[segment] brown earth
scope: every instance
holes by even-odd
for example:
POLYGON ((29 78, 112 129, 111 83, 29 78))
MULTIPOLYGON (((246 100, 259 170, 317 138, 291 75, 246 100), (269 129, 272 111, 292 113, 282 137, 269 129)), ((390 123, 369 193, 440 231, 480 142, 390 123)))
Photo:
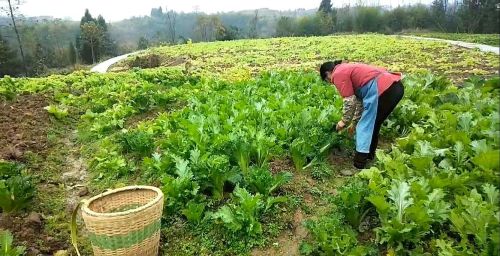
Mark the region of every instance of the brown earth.
POLYGON ((284 158, 282 159, 275 159, 269 163, 269 166, 272 173, 275 174, 284 171, 288 171, 293 172, 295 168, 294 167, 292 160, 288 158, 284 158))
POLYGON ((15 244, 21 241, 25 241, 22 243, 26 248, 26 255, 51 255, 55 252, 61 250, 61 248, 68 248, 68 243, 47 234, 44 230, 45 219, 41 215, 34 213, 19 215, 12 215, 8 216, 5 214, 0 213, 0 229, 5 229, 10 230, 13 234, 15 244))
POLYGON ((52 255, 57 251, 69 248, 68 237, 66 233, 67 227, 63 225, 57 225, 53 222, 66 221, 66 217, 60 213, 62 209, 54 209, 57 200, 64 200, 66 195, 65 190, 68 184, 63 185, 62 176, 53 174, 60 174, 64 157, 57 151, 61 144, 55 144, 49 141, 47 135, 52 126, 51 120, 48 113, 44 108, 50 104, 49 97, 42 95, 18 95, 14 100, 8 101, 0 98, 0 160, 16 161, 26 163, 30 174, 35 181, 37 193, 27 212, 17 212, 8 214, 0 212, 0 229, 7 229, 14 235, 14 245, 21 245, 26 247, 26 255, 52 255), (61 160, 60 164, 53 165, 55 160, 61 160), (35 153, 27 155, 27 152, 35 153))
POLYGON ((299 255, 299 247, 303 239, 307 237, 308 232, 306 228, 303 224, 305 217, 304 213, 299 209, 298 209, 293 216, 292 229, 285 232, 280 235, 275 243, 271 247, 263 249, 256 249, 251 252, 251 256, 257 256, 280 255, 299 255))
POLYGON ((43 108, 48 105, 46 97, 41 95, 20 95, 12 101, 0 100, 0 159, 9 160, 22 160, 23 156, 26 151, 31 151, 42 155, 48 149, 47 140, 47 130, 50 125, 50 120, 47 111, 43 108))

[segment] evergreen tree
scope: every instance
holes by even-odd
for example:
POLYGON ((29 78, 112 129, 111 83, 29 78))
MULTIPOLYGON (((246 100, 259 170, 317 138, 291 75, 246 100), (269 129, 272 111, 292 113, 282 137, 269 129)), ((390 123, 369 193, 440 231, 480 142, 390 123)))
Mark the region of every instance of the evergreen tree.
POLYGON ((102 36, 102 41, 99 47, 97 54, 98 58, 102 57, 103 56, 115 56, 116 54, 116 44, 113 42, 109 33, 107 24, 103 16, 99 15, 97 19, 97 23, 100 28, 101 28, 102 36))
POLYGON ((88 22, 95 21, 96 21, 92 16, 89 11, 90 10, 86 9, 84 15, 81 19, 80 26, 81 26, 86 23, 88 22))
POLYGON ((331 13, 319 12, 315 15, 317 15, 317 20, 319 21, 318 25, 319 27, 319 31, 320 35, 328 35, 332 33, 333 33, 334 25, 334 21, 332 18, 332 17, 331 13))
MULTIPOLYGON (((84 15, 81 19, 80 24, 80 34, 77 40, 78 41, 77 43, 81 58, 83 63, 87 63, 88 64, 93 63, 93 59, 92 48, 88 42, 84 39, 82 35, 83 33, 82 27, 86 24, 90 22, 96 22, 96 19, 92 17, 92 16, 87 8, 84 15)), ((94 58, 96 53, 94 51, 94 58)))
POLYGON ((328 14, 332 12, 332 5, 331 0, 322 0, 320 4, 320 8, 319 6, 318 11, 319 12, 327 13, 328 14))

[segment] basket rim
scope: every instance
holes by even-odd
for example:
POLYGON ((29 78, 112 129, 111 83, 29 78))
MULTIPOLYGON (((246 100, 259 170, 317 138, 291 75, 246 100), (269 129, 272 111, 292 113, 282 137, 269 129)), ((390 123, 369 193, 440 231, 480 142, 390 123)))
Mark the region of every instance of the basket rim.
POLYGON ((128 186, 116 189, 110 190, 92 197, 84 202, 82 206, 82 211, 91 216, 96 217, 112 217, 123 216, 142 211, 153 206, 159 202, 163 197, 163 193, 159 188, 152 186, 135 185, 133 186, 128 186), (130 210, 110 213, 99 213, 92 210, 89 207, 90 204, 95 201, 103 198, 110 195, 125 191, 142 190, 151 190, 157 193, 156 197, 146 204, 136 208, 130 210))

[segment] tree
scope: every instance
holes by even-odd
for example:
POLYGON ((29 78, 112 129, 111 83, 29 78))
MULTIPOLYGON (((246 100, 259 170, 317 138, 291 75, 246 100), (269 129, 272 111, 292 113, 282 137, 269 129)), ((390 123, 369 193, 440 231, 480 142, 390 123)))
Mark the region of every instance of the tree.
POLYGON ((446 31, 445 26, 446 18, 447 4, 447 0, 434 0, 431 5, 430 9, 431 9, 432 18, 434 22, 435 27, 441 31, 444 32, 446 31))
POLYGON ((80 24, 80 32, 76 42, 77 49, 79 49, 80 54, 82 62, 85 63, 93 63, 94 59, 91 47, 83 37, 83 28, 82 30, 83 25, 88 23, 91 22, 96 22, 98 21, 94 18, 93 18, 88 9, 86 9, 84 15, 81 19, 80 24))
POLYGON ((276 27, 276 31, 275 36, 280 37, 285 37, 292 36, 294 33, 294 20, 290 17, 282 16, 277 22, 276 27))
POLYGON ((500 13, 499 15, 500 9, 500 3, 497 1, 486 1, 483 7, 483 14, 481 18, 482 20, 481 33, 489 33, 500 34, 500 13))
POLYGON ((406 8, 400 6, 386 13, 385 17, 387 24, 388 27, 390 28, 391 32, 399 32, 407 28, 407 19, 409 16, 406 11, 406 8))
POLYGON ((216 40, 221 41, 226 41, 235 40, 239 38, 241 32, 239 28, 235 26, 231 26, 233 25, 227 27, 223 25, 222 25, 220 26, 219 26, 217 31, 216 40))
POLYGON ((102 41, 99 46, 99 51, 97 55, 95 55, 101 57, 104 56, 115 56, 116 54, 116 45, 112 40, 110 35, 108 31, 108 27, 106 22, 103 16, 99 15, 97 19, 97 25, 101 28, 102 34, 102 41))
POLYGON ((354 17, 352 8, 349 6, 347 6, 342 8, 337 11, 336 28, 337 31, 342 32, 352 32, 354 28, 354 17))
POLYGON ((217 39, 217 35, 222 28, 223 30, 223 26, 222 23, 217 15, 209 15, 211 16, 203 15, 199 15, 198 17, 197 15, 196 30, 200 35, 202 41, 212 41, 217 39))
POLYGON ((383 28, 384 22, 380 9, 377 7, 357 7, 357 14, 354 21, 355 29, 358 32, 378 32, 383 28))
POLYGON ((320 33, 319 19, 318 16, 314 15, 315 16, 305 16, 299 19, 297 23, 297 31, 299 36, 308 36, 319 35, 320 33))
POLYGON ((496 5, 499 1, 485 0, 463 0, 461 5, 459 6, 457 16, 459 17, 461 28, 464 32, 469 33, 477 33, 494 32, 498 31, 498 14, 498 10, 496 9, 496 5))
POLYGON ((429 8, 426 5, 422 4, 415 4, 417 5, 409 6, 406 10, 406 19, 407 27, 405 28, 411 28, 416 29, 414 28, 423 29, 431 29, 432 27, 432 19, 429 8))
POLYGON ((141 37, 138 42, 138 44, 137 49, 141 50, 146 49, 149 47, 149 42, 145 37, 141 37))
POLYGON ((16 75, 18 66, 17 55, 15 51, 11 49, 10 48, 7 41, 3 39, 2 35, 0 33, 0 78, 6 75, 16 75))
POLYGON ((25 75, 28 76, 28 71, 23 46, 16 22, 16 20, 14 14, 14 9, 18 10, 18 5, 22 4, 21 3, 20 0, 17 1, 17 5, 12 6, 14 5, 11 3, 11 0, 7 0, 8 4, 8 10, 2 9, 7 12, 8 16, 10 16, 12 23, 13 28, 16 35, 17 43, 18 41, 18 46, 21 56, 23 66, 25 75))
MULTIPOLYGON (((116 43, 112 40, 108 30, 108 25, 105 20, 103 16, 99 15, 97 18, 93 18, 88 9, 85 12, 85 13, 80 22, 80 35, 76 42, 77 49, 79 49, 82 62, 87 63, 95 63, 96 60, 104 56, 116 56, 117 52, 117 48, 116 43), (89 34, 84 36, 83 28, 84 24, 92 23, 97 26, 98 30, 92 32, 99 32, 99 40, 95 41, 94 45, 90 46, 88 38, 89 34)), ((94 29, 91 27, 87 27, 87 29, 94 29)))
POLYGON ((150 15, 151 17, 161 19, 163 15, 163 11, 161 6, 158 8, 152 8, 150 15))
POLYGON ((70 64, 74 66, 77 62, 77 52, 75 47, 73 43, 74 42, 70 42, 68 49, 68 52, 70 64))
POLYGON ((92 59, 92 63, 96 63, 95 49, 97 49, 102 39, 102 31, 101 27, 96 24, 95 22, 91 21, 90 22, 84 23, 81 27, 82 37, 85 42, 89 45, 91 49, 92 59))
POLYGON ((332 33, 333 33, 334 27, 334 22, 332 14, 332 12, 328 13, 322 12, 318 12, 316 15, 316 19, 318 22, 318 27, 319 35, 328 35, 332 33))
POLYGON ((88 22, 92 21, 96 21, 92 16, 89 11, 90 10, 86 9, 83 17, 81 18, 80 25, 82 25, 88 22))
POLYGON ((462 23, 466 33, 478 33, 478 29, 481 21, 482 10, 482 3, 486 1, 476 0, 463 0, 462 4, 459 9, 460 11, 459 15, 460 15, 463 22, 462 23))
POLYGON ((171 10, 166 13, 167 17, 167 24, 170 37, 170 40, 172 44, 175 44, 176 40, 176 23, 177 13, 172 10, 171 10))
POLYGON ((41 42, 37 42, 34 56, 34 60, 32 64, 32 72, 35 76, 39 76, 45 74, 47 71, 47 67, 46 63, 48 58, 48 56, 46 53, 46 51, 40 43, 41 42))
POLYGON ((322 12, 328 14, 332 12, 332 5, 331 0, 322 0, 318 9, 318 12, 322 12))
POLYGON ((196 30, 199 34, 201 38, 201 41, 208 41, 208 32, 209 20, 208 16, 204 15, 200 15, 197 17, 196 26, 196 30))
POLYGON ((253 18, 251 19, 249 29, 249 37, 252 38, 257 38, 258 36, 258 28, 257 26, 259 21, 259 17, 258 15, 259 11, 257 10, 255 10, 254 14, 255 14, 253 18))

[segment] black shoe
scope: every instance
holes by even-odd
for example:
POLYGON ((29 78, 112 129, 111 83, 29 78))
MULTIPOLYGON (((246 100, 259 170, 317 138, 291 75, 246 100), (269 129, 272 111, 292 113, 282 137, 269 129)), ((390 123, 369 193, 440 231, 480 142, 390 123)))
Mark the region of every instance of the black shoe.
POLYGON ((367 156, 368 161, 373 161, 375 158, 375 153, 369 153, 368 158, 367 156))
POLYGON ((353 165, 354 167, 360 170, 365 169, 366 163, 356 162, 354 162, 353 165))
POLYGON ((354 155, 353 165, 358 169, 364 169, 368 161, 369 153, 364 153, 356 152, 355 157, 354 155))

